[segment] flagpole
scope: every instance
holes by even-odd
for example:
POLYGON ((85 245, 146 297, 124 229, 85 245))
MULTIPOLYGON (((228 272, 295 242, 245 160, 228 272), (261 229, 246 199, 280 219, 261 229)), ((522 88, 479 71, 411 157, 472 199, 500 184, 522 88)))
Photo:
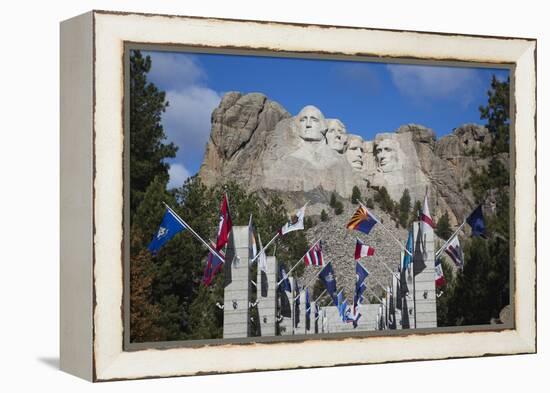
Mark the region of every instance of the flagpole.
MULTIPOLYGON (((318 271, 311 280, 309 280, 307 284, 303 286, 302 290, 303 289, 308 288, 311 283, 316 279, 317 279, 319 275, 324 269, 328 264, 327 265, 318 271)), ((300 295, 293 299, 296 300, 299 296, 300 295)))
MULTIPOLYGON (((298 265, 305 257, 315 246, 321 239, 320 237, 308 250, 298 261, 287 273, 288 276, 298 265)), ((284 279, 283 277, 277 284, 277 287, 284 279)))
POLYGON ((254 263, 261 253, 266 251, 265 250, 280 236, 280 234, 278 231, 277 233, 257 254, 250 262, 250 264, 254 263))
MULTIPOLYGON (((384 224, 380 222, 376 216, 372 215, 373 219, 383 227, 394 240, 398 243, 400 247, 412 257, 412 253, 406 249, 406 248, 402 243, 384 224)), ((368 211, 368 209, 361 200, 357 199, 360 204, 364 208, 368 211)))
POLYGON ((463 227, 466 223, 466 220, 463 221, 463 222, 457 229, 447 240, 440 249, 439 248, 435 255, 437 258, 441 253, 447 246, 450 242, 458 233, 463 227))
POLYGON ((325 288, 322 293, 313 301, 316 302, 324 296, 327 291, 325 288))
POLYGON ((183 220, 167 203, 163 202, 162 202, 165 206, 175 217, 180 223, 190 230, 193 235, 199 240, 214 254, 221 260, 225 262, 225 258, 223 258, 199 235, 192 228, 192 227, 183 220))
POLYGON ((371 290, 367 287, 365 287, 366 290, 371 293, 371 295, 375 297, 380 303, 381 304, 382 304, 382 300, 371 290))

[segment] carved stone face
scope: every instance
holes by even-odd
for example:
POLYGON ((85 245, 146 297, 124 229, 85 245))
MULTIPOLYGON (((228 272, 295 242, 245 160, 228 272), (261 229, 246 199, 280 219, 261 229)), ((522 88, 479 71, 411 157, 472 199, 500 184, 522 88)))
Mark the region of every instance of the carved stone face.
POLYGON ((339 120, 335 119, 327 120, 327 132, 326 134, 327 142, 330 148, 342 154, 347 143, 347 136, 345 127, 339 120))
POLYGON ((374 153, 376 158, 377 166, 382 172, 390 172, 398 169, 399 160, 398 157, 398 147, 396 142, 391 139, 384 139, 379 142, 375 145, 374 153))
POLYGON ((308 105, 301 110, 296 119, 299 131, 299 136, 306 141, 322 141, 327 130, 326 122, 324 116, 318 108, 308 105))
POLYGON ((358 170, 363 170, 363 141, 361 137, 353 135, 348 137, 348 144, 346 152, 346 157, 349 163, 353 169, 358 170))

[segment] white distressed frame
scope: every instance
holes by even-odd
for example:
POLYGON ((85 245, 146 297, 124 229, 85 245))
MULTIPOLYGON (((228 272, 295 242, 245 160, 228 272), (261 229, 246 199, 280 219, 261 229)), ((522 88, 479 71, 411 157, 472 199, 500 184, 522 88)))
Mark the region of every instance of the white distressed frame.
POLYGON ((93 311, 93 358, 89 359, 93 380, 107 380, 212 373, 311 367, 421 359, 432 359, 500 354, 531 353, 536 351, 536 318, 535 314, 536 278, 535 232, 536 218, 536 132, 535 127, 536 105, 536 41, 528 39, 510 39, 337 27, 314 26, 183 17, 93 12, 93 41, 95 61, 93 75, 94 102, 93 121, 93 158, 95 167, 93 213, 95 233, 93 237, 93 292, 95 296, 93 311), (515 222, 516 240, 513 252, 515 260, 515 294, 515 326, 514 330, 430 334, 389 337, 348 338, 335 340, 309 340, 305 342, 260 343, 244 345, 232 344, 194 348, 152 349, 123 352, 123 265, 122 261, 123 213, 123 68, 124 42, 219 47, 248 48, 306 53, 332 53, 342 55, 368 55, 436 60, 515 64, 515 131, 520 136, 515 139, 516 166, 515 173, 515 222))

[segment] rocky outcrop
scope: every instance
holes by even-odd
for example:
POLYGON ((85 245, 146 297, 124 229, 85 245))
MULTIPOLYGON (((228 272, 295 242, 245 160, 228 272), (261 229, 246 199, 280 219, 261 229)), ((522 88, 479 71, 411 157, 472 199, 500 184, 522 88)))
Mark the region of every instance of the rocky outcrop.
POLYGON ((310 214, 319 214, 328 204, 330 193, 335 192, 343 198, 349 198, 354 186, 358 186, 364 196, 373 187, 385 187, 392 199, 398 201, 407 188, 413 201, 421 201, 428 190, 431 213, 436 219, 447 212, 453 224, 461 222, 474 205, 474 197, 465 186, 470 176, 470 171, 487 165, 488 161, 481 153, 491 142, 491 135, 484 127, 473 124, 462 125, 438 140, 433 130, 417 124, 403 125, 393 132, 378 133, 372 141, 365 141, 358 135, 349 134, 342 122, 337 119, 326 119, 318 108, 308 105, 294 117, 281 106, 260 93, 244 94, 231 92, 226 94, 212 115, 212 130, 199 174, 204 183, 209 185, 232 180, 261 195, 277 192, 292 209, 306 200, 310 201, 310 214))

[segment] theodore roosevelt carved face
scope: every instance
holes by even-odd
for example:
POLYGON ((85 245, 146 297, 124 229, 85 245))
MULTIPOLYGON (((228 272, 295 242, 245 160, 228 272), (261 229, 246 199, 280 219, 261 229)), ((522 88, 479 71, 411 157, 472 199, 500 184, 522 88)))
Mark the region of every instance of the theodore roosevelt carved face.
POLYGON ((336 119, 327 119, 327 132, 326 134, 327 142, 330 148, 342 154, 344 150, 347 143, 347 137, 346 128, 340 120, 336 119))
POLYGON ((299 131, 299 136, 306 141, 322 141, 327 131, 327 126, 325 118, 319 109, 314 106, 309 105, 304 107, 296 117, 296 119, 299 131))

